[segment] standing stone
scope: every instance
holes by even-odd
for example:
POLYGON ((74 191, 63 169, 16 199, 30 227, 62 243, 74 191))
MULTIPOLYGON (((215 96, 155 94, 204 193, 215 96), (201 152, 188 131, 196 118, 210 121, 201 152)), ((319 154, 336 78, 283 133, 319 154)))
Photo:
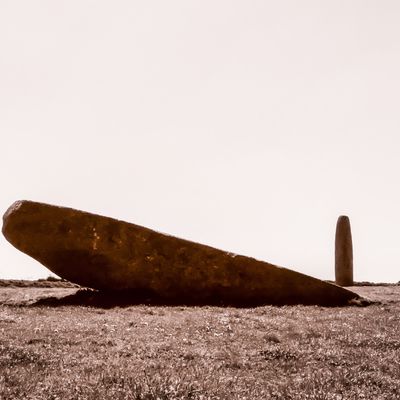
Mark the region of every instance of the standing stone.
POLYGON ((335 274, 336 284, 340 286, 353 286, 353 253, 351 229, 349 218, 346 216, 340 216, 338 219, 336 228, 335 249, 335 274))

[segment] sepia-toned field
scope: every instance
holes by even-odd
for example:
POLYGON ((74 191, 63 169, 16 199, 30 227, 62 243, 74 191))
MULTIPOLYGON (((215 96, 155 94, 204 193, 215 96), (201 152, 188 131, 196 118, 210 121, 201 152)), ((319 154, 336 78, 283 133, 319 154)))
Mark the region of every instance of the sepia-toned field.
POLYGON ((53 297, 61 298, 75 293, 78 289, 65 287, 18 287, 10 284, 0 287, 0 399, 255 399, 400 399, 400 286, 375 286, 350 288, 363 296, 379 302, 366 307, 328 308, 309 306, 274 307, 270 306, 248 309, 209 307, 167 307, 138 305, 112 308, 88 307, 83 301, 81 305, 64 305, 63 301, 37 305, 37 299, 53 297))

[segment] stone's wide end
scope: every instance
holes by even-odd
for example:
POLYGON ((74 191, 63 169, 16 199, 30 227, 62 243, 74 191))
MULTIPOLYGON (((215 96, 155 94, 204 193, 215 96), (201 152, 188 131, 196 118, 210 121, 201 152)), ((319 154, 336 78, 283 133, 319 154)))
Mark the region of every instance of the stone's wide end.
POLYGON ((41 206, 44 203, 39 203, 27 200, 17 200, 7 209, 3 215, 3 219, 2 232, 5 238, 13 245, 19 249, 18 245, 18 241, 14 240, 21 235, 35 235, 37 226, 29 223, 32 214, 37 206, 41 206))
POLYGON ((12 215, 16 213, 26 201, 24 200, 20 200, 16 201, 7 209, 3 215, 3 217, 2 232, 6 239, 12 243, 8 236, 13 220, 12 215))
POLYGON ((9 216, 10 215, 23 205, 26 201, 24 200, 19 200, 17 201, 16 201, 7 209, 3 215, 3 224, 6 222, 9 216))

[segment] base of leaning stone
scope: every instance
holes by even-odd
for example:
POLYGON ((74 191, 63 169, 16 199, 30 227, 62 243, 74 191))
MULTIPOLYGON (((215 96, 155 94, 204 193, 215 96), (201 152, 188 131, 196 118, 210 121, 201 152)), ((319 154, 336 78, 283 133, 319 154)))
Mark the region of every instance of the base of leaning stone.
MULTIPOLYGON (((202 302, 184 301, 184 299, 166 300, 148 293, 140 293, 129 291, 99 291, 87 288, 82 288, 75 293, 62 297, 46 297, 40 298, 29 305, 35 307, 40 307, 45 306, 50 307, 73 306, 82 306, 107 309, 115 307, 126 307, 138 305, 157 306, 178 306, 182 307, 201 306, 232 307, 237 308, 244 308, 258 306, 260 304, 226 303, 218 299, 214 299, 214 301, 202 302)), ((352 299, 348 303, 349 306, 365 307, 377 303, 360 297, 352 299)), ((290 304, 272 303, 267 305, 281 306, 290 304)))

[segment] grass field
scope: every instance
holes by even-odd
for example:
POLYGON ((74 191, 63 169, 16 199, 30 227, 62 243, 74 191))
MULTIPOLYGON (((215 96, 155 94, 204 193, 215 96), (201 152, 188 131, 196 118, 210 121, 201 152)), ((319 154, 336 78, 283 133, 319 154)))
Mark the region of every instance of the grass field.
POLYGON ((61 297, 74 293, 78 289, 62 287, 17 287, 5 284, 0 290, 0 399, 274 399, 400 399, 400 286, 376 286, 351 288, 361 295, 380 302, 366 307, 328 308, 309 306, 275 307, 270 306, 247 309, 208 307, 160 307, 139 305, 106 309, 81 305, 67 305, 39 306, 35 303, 40 297, 61 297))

